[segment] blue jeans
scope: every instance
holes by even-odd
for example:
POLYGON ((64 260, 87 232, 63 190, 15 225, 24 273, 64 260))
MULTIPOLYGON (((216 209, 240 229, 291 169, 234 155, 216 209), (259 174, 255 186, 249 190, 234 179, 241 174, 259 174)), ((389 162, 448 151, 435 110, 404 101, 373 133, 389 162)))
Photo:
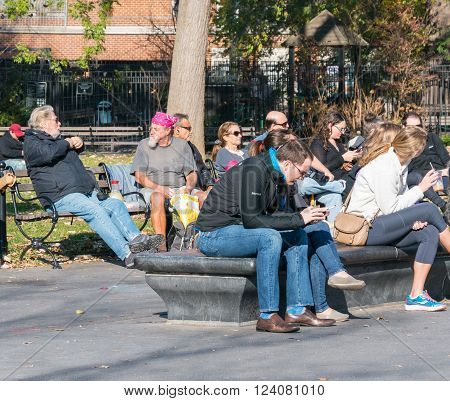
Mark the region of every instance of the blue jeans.
POLYGON ((343 205, 342 198, 342 194, 344 187, 342 183, 338 181, 327 182, 322 184, 306 176, 304 179, 297 182, 298 183, 299 193, 302 195, 315 195, 317 201, 323 204, 331 210, 327 219, 330 223, 334 222, 343 205))
POLYGON ((54 204, 58 212, 66 211, 70 212, 86 221, 93 230, 98 234, 120 259, 124 260, 130 252, 128 242, 135 238, 140 232, 132 220, 124 203, 117 199, 111 198, 101 201, 98 200, 96 190, 89 196, 79 193, 73 193, 65 196, 54 204))
POLYGON ((200 232, 197 240, 197 244, 201 252, 208 256, 235 257, 256 257, 257 284, 259 308, 261 312, 279 311, 279 278, 278 274, 280 257, 283 251, 287 262, 286 289, 287 307, 313 305, 312 294, 308 262, 308 241, 305 231, 301 229, 281 232, 268 228, 247 229, 240 225, 232 225, 209 232, 200 232))
POLYGON ((328 226, 325 222, 320 222, 315 224, 311 224, 305 227, 309 242, 310 270, 313 296, 316 312, 322 312, 328 308, 325 289, 326 285, 327 277, 345 270, 339 256, 328 226))

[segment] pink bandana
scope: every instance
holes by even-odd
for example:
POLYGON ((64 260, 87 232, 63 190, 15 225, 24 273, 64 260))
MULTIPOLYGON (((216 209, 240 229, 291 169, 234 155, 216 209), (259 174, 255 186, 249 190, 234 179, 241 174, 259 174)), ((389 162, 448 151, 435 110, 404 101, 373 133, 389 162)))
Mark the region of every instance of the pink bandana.
POLYGON ((152 118, 151 123, 165 127, 170 128, 177 122, 178 122, 178 118, 165 113, 160 112, 156 112, 155 116, 152 118))

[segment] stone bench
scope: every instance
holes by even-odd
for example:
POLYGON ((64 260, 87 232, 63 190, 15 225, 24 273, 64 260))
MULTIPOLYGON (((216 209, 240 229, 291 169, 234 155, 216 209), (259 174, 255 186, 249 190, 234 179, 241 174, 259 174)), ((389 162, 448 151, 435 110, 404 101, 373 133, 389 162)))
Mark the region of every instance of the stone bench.
MULTIPOLYGON (((233 325, 251 324, 256 320, 258 311, 256 283, 256 258, 235 258, 207 257, 196 251, 192 251, 174 252, 160 254, 142 253, 136 256, 135 267, 146 273, 146 282, 164 301, 168 310, 168 320, 175 322, 196 322, 233 325)), ((350 274, 366 281, 366 287, 360 291, 352 292, 327 288, 328 300, 331 307, 346 311, 349 307, 374 305, 391 302, 403 301, 411 286, 412 274, 411 270, 412 260, 415 250, 403 250, 390 246, 352 247, 339 245, 338 250, 342 261, 350 274)), ((450 288, 448 276, 450 269, 450 256, 438 255, 428 278, 427 285, 430 295, 438 299, 450 296, 450 288)), ((285 273, 283 267, 280 270, 280 303, 284 302, 285 273)))

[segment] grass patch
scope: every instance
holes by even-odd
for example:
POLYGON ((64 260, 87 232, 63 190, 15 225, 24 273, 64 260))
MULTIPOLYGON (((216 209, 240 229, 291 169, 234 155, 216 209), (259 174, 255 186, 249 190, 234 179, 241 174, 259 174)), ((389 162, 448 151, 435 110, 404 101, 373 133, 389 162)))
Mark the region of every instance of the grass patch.
MULTIPOLYGON (((52 248, 55 252, 59 261, 63 263, 68 262, 101 259, 108 260, 115 259, 115 255, 81 218, 60 218, 52 234, 46 241, 52 242, 52 248)), ((44 252, 31 250, 26 254, 24 260, 20 262, 20 254, 30 242, 20 232, 13 219, 13 207, 9 192, 7 198, 7 233, 9 253, 4 260, 12 267, 24 267, 48 265, 51 257, 44 252)), ((132 162, 134 153, 106 154, 97 154, 87 152, 80 156, 86 168, 96 166, 101 162, 108 164, 128 164, 132 162)), ((51 222, 47 220, 28 223, 23 223, 24 230, 31 236, 38 237, 46 234, 51 226, 51 222)), ((31 204, 22 204, 19 212, 26 212, 43 211, 38 201, 31 204)), ((137 216, 133 218, 139 227, 145 218, 137 216)), ((152 229, 149 224, 143 232, 151 233, 152 229)))

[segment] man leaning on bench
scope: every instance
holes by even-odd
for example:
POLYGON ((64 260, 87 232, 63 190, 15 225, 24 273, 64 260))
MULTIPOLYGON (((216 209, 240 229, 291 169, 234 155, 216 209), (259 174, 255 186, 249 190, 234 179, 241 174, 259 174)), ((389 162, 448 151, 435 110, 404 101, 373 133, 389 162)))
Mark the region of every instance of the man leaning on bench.
MULTIPOLYGON (((259 311, 256 330, 281 333, 297 331, 301 325, 318 327, 329 326, 348 319, 348 315, 328 307, 325 286, 348 290, 360 290, 366 284, 347 273, 339 257, 329 226, 325 221, 329 213, 328 208, 300 205, 296 188, 308 173, 314 156, 306 145, 289 130, 284 128, 270 131, 263 141, 260 153, 241 162, 227 171, 214 186, 207 196, 197 221, 198 235, 195 243, 202 254, 215 258, 256 258, 256 274, 259 311), (280 296, 279 267, 281 258, 286 261, 286 311, 283 318, 279 313, 280 296)), ((370 223, 367 245, 418 246, 413 265, 413 284, 404 304, 407 311, 446 311, 446 304, 430 297, 424 287, 440 243, 446 251, 450 252, 450 231, 439 209, 431 203, 418 203, 439 179, 439 172, 433 168, 411 189, 406 184, 408 165, 412 159, 421 155, 427 139, 426 131, 420 127, 399 127, 387 142, 384 130, 393 128, 381 121, 370 134, 380 139, 371 138, 371 149, 365 149, 364 158, 354 150, 355 161, 343 160, 343 169, 351 162, 357 172, 346 211, 364 218, 370 223)), ((84 145, 79 137, 64 139, 59 136, 60 123, 51 106, 43 106, 32 111, 24 143, 24 156, 33 183, 44 207, 46 196, 52 200, 58 210, 69 211, 85 219, 125 263, 126 267, 141 267, 152 254, 146 253, 134 257, 136 252, 164 250, 163 235, 148 236, 141 234, 135 226, 122 202, 110 198, 102 199, 78 156, 84 145)), ((330 137, 325 148, 334 147, 333 163, 345 147, 336 145, 345 129, 345 120, 322 124, 330 137)), ((160 114, 152 122, 152 131, 163 128, 170 144, 177 118, 160 114)), ((158 173, 156 165, 150 170, 155 177, 158 173)), ((160 146, 156 140, 151 149, 160 146)), ((319 160, 326 166, 327 160, 319 160)))

